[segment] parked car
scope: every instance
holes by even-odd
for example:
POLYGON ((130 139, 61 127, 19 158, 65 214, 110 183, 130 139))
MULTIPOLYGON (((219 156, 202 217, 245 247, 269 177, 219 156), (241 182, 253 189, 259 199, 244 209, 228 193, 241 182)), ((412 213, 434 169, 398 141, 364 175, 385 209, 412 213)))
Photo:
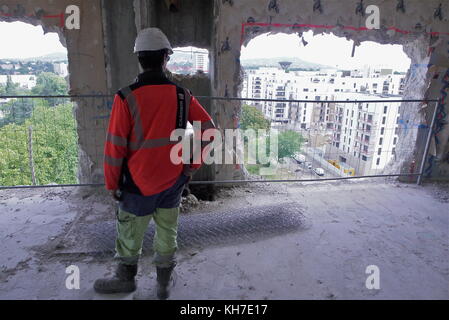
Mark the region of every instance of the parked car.
POLYGON ((293 156, 294 160, 296 160, 297 163, 300 164, 304 162, 305 162, 306 159, 304 155, 300 154, 296 154, 293 156))
POLYGON ((321 176, 325 175, 324 174, 324 169, 320 168, 316 168, 312 170, 318 175, 321 176))

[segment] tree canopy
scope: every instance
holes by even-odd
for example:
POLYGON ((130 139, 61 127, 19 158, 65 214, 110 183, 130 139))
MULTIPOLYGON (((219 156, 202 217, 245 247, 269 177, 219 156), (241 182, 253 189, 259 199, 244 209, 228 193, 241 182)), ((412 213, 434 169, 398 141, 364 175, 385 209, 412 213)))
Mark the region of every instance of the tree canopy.
POLYGON ((52 183, 63 184, 76 183, 77 161, 77 134, 75 121, 73 116, 71 103, 50 107, 46 101, 42 100, 34 107, 30 118, 21 124, 11 123, 0 128, 0 165, 0 185, 32 185, 31 167, 29 159, 29 131, 32 131, 32 145, 35 173, 37 184, 48 184, 52 183))
POLYGON ((263 129, 268 130, 270 127, 270 121, 265 118, 263 113, 255 107, 247 105, 243 105, 242 110, 242 116, 240 122, 240 128, 243 130, 249 129, 253 129, 257 131, 259 129, 263 129))

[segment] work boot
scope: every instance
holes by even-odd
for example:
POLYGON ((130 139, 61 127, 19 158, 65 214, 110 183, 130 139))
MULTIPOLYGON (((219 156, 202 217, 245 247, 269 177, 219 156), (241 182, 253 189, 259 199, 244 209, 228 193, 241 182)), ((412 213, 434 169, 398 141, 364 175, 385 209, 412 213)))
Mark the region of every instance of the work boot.
POLYGON ((166 300, 170 295, 170 290, 174 285, 174 279, 172 275, 175 265, 174 263, 172 266, 163 268, 161 267, 156 267, 157 275, 157 297, 161 300, 166 300))
POLYGON ((96 280, 94 284, 94 290, 98 293, 106 294, 121 293, 127 293, 132 292, 136 290, 136 284, 135 277, 137 273, 137 265, 128 265, 120 263, 117 268, 115 274, 112 278, 100 279, 96 280))

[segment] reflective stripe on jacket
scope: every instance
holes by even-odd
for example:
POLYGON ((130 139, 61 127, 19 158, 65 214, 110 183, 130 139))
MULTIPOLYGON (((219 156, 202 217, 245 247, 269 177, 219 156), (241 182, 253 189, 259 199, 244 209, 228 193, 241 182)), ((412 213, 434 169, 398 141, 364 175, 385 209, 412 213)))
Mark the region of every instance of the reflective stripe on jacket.
MULTIPOLYGON (((170 158, 170 151, 177 142, 170 141, 170 136, 173 130, 180 127, 178 109, 179 100, 185 99, 186 114, 188 122, 200 121, 204 130, 215 127, 210 116, 188 90, 183 89, 168 80, 162 72, 144 72, 138 76, 135 83, 121 90, 115 95, 106 138, 104 153, 104 169, 106 188, 110 190, 121 189, 146 196, 157 194, 173 186, 183 169, 183 164, 173 164, 170 158)), ((202 164, 190 164, 191 169, 198 169, 202 164)))

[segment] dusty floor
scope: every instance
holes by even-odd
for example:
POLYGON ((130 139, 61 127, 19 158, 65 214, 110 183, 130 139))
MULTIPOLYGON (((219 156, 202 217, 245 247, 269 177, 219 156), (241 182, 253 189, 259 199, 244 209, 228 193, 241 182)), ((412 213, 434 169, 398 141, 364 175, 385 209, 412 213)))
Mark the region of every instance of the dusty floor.
MULTIPOLYGON (((176 287, 172 299, 449 299, 449 185, 427 185, 423 187, 388 182, 366 181, 307 184, 260 184, 223 190, 216 202, 203 202, 192 212, 182 215, 181 221, 183 244, 179 252, 176 287), (380 271, 380 290, 368 290, 364 284, 368 275, 364 272, 368 265, 377 265, 380 271), (202 229, 195 238, 195 223, 209 220, 217 222, 208 230, 202 229)), ((110 226, 114 218, 113 205, 103 193, 88 188, 80 189, 49 188, 33 190, 0 191, 0 299, 154 299, 154 269, 150 262, 150 250, 145 250, 138 277, 139 289, 135 294, 107 296, 97 295, 91 288, 95 279, 112 273, 114 264, 108 251, 93 250, 92 241, 110 249, 114 231, 107 228, 91 239, 86 239, 87 229, 91 225, 110 226), (75 265, 80 269, 80 289, 67 290, 66 285, 66 266, 75 265)))

